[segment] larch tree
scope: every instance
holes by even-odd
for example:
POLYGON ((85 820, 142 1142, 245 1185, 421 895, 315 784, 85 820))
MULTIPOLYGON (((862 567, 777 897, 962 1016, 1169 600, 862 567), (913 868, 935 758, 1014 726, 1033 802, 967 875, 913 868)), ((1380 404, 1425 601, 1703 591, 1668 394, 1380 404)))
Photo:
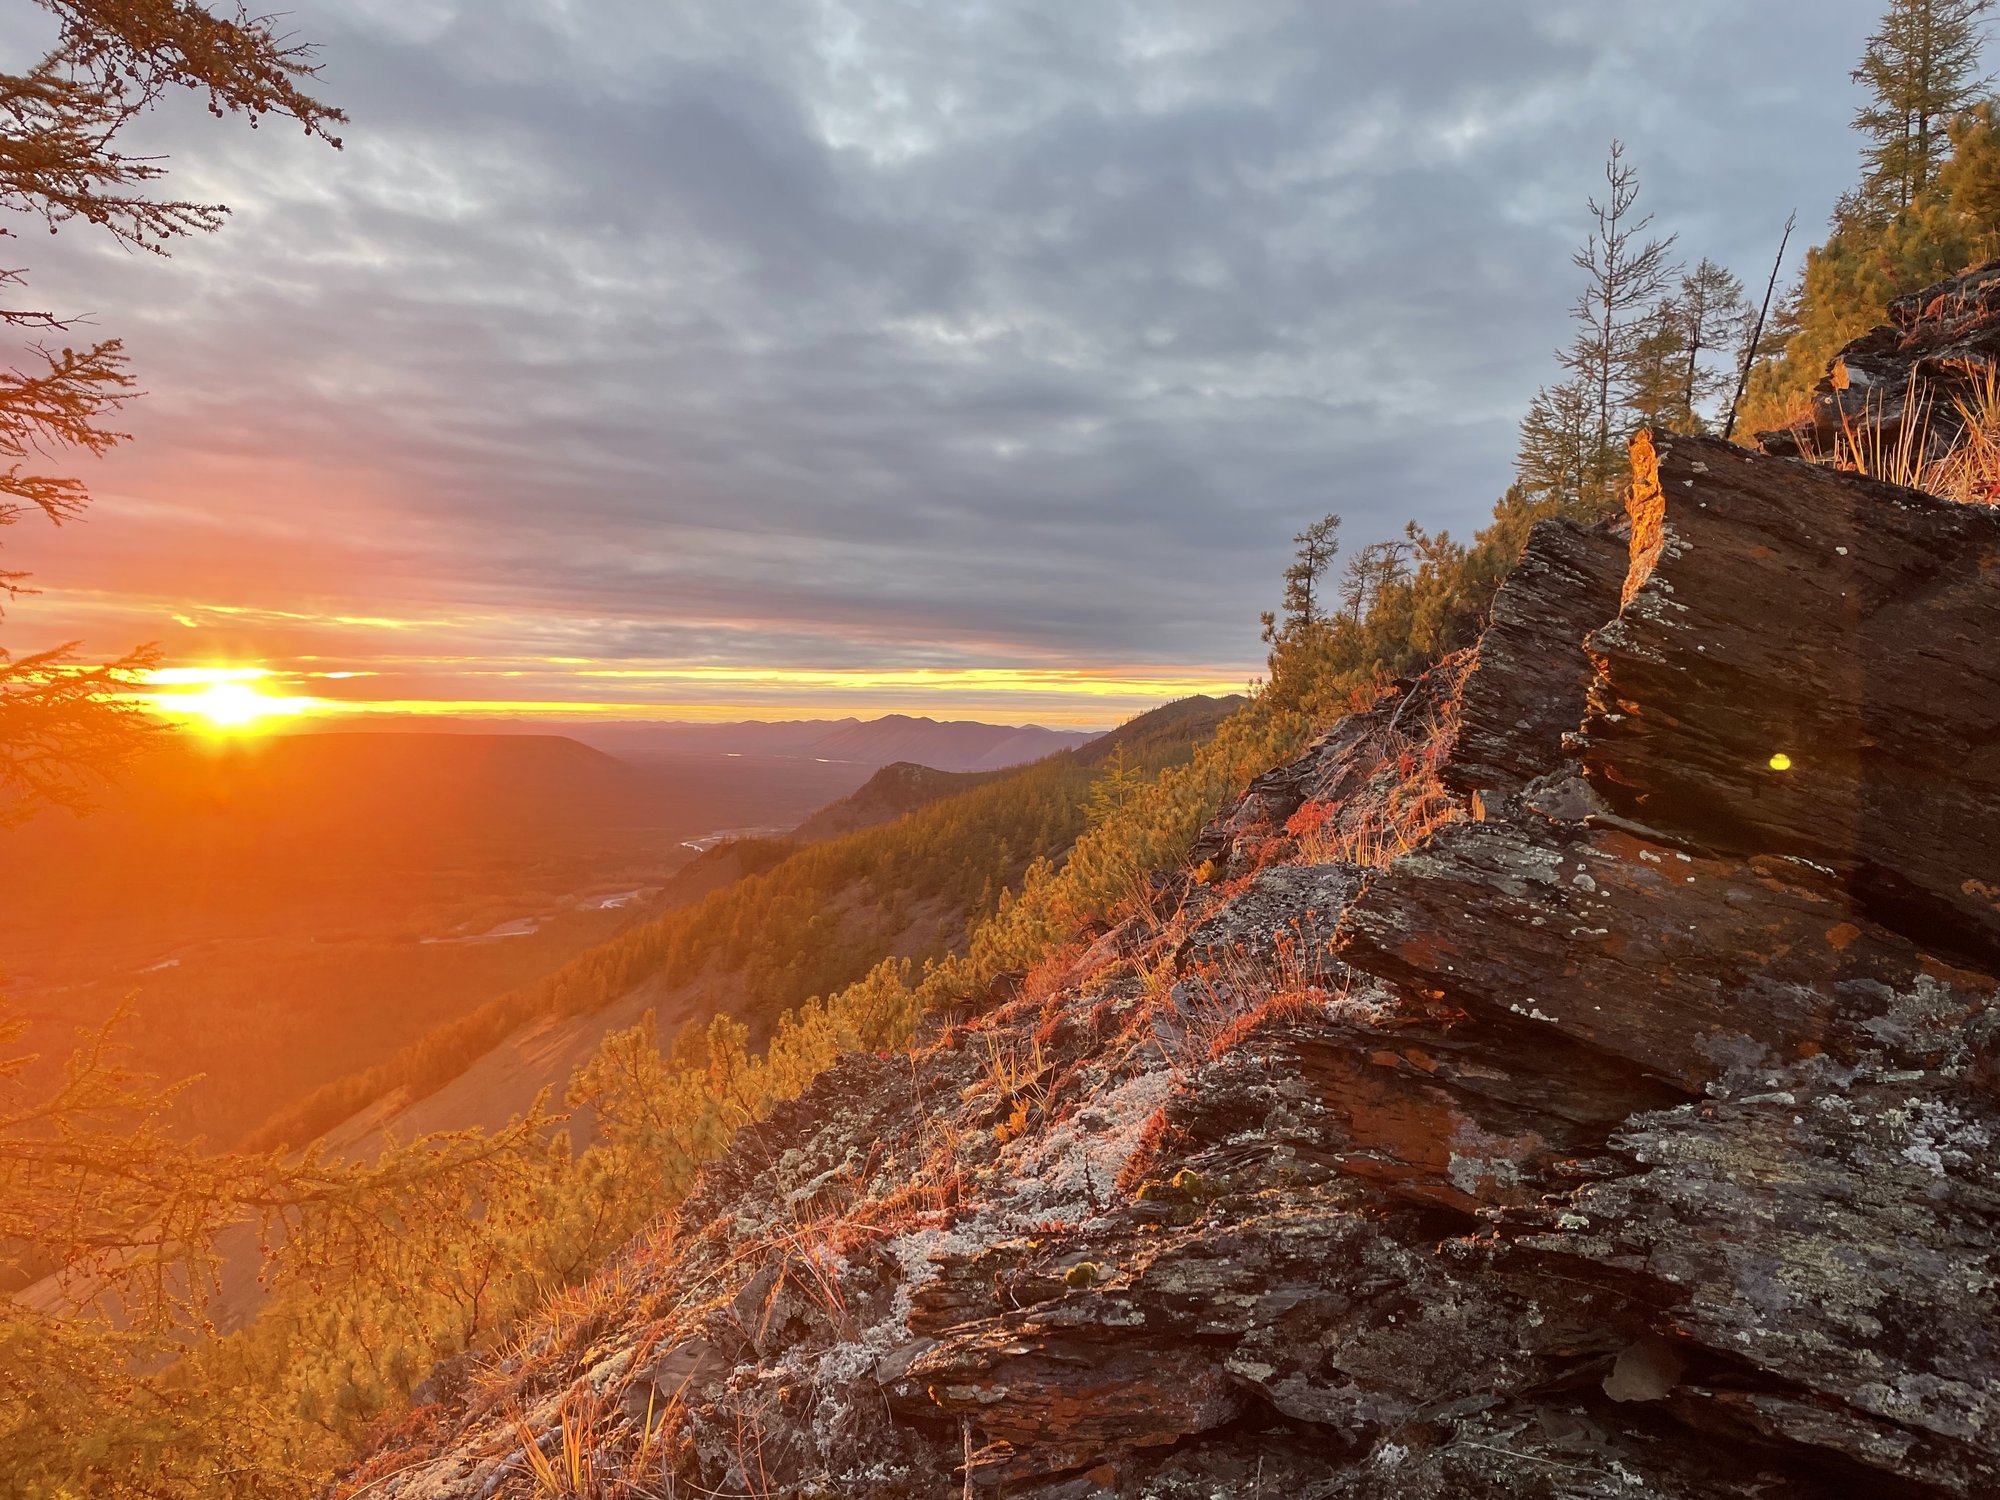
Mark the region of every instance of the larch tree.
POLYGON ((1533 502, 1550 504, 1565 513, 1581 510, 1595 464, 1592 456, 1596 439, 1593 400, 1581 380, 1573 377, 1539 389, 1521 423, 1516 465, 1517 485, 1533 502))
POLYGON ((1681 276, 1677 287, 1655 305, 1633 339, 1626 406, 1635 426, 1653 426, 1680 433, 1701 433, 1711 430, 1715 406, 1731 389, 1743 343, 1749 336, 1748 307, 1740 279, 1706 256, 1691 273, 1681 276))
MULTIPOLYGON (((161 195, 162 161, 123 148, 129 126, 172 94, 194 93, 215 116, 284 117, 336 148, 342 114, 304 91, 316 71, 310 49, 283 36, 272 17, 219 16, 196 0, 34 0, 54 20, 54 44, 25 72, 0 72, 0 238, 16 238, 29 223, 53 232, 87 225, 131 250, 165 255, 178 239, 219 228, 227 207, 161 195)), ((10 362, 0 372, 0 529, 37 516, 58 525, 80 514, 89 497, 82 480, 44 467, 51 455, 99 456, 125 440, 115 416, 135 392, 123 345, 117 338, 67 343, 73 320, 28 298, 24 268, 0 265, 0 324, 13 338, 10 362)), ((103 666, 79 667, 70 646, 16 657, 0 649, 0 827, 50 803, 79 807, 90 782, 130 759, 147 737, 148 723, 112 692, 153 660, 145 649, 103 666)), ((24 572, 0 568, 0 603, 24 590, 24 572)))
POLYGON ((1635 333, 1629 367, 1629 382, 1625 408, 1634 425, 1684 431, 1692 429, 1693 415, 1684 390, 1684 371, 1688 349, 1684 308, 1678 296, 1668 296, 1657 302, 1635 333))
POLYGON ((1410 539, 1388 539, 1368 543, 1351 557, 1342 577, 1340 600, 1342 614, 1353 624, 1359 625, 1378 601, 1392 589, 1405 581, 1409 575, 1408 559, 1414 544, 1410 539))
POLYGON ((1940 168, 1933 189, 1955 223, 1950 227, 1966 238, 1968 257, 1975 260, 1989 258, 2000 249, 2000 125, 1993 100, 1984 100, 1965 111, 1952 122, 1949 132, 1950 154, 1940 168))
POLYGON ((1284 572, 1280 614, 1266 612, 1262 617, 1264 641, 1274 642, 1295 634, 1309 632, 1324 622, 1327 614, 1321 595, 1321 581, 1339 551, 1338 535, 1342 517, 1331 512, 1294 537, 1295 560, 1284 572))
POLYGON ((1589 444, 1583 462, 1586 499, 1606 497, 1622 467, 1623 414, 1631 396, 1635 371, 1655 306, 1679 270, 1671 259, 1674 237, 1650 238, 1651 214, 1638 212, 1639 183, 1636 169, 1625 159, 1623 143, 1613 139, 1605 165, 1606 197, 1589 197, 1586 205, 1593 229, 1571 259, 1586 279, 1572 312, 1577 331, 1571 345, 1557 356, 1587 399, 1589 444))
POLYGON ((1753 312, 1739 277, 1705 256, 1691 273, 1683 277, 1676 301, 1681 346, 1681 380, 1678 404, 1679 431, 1700 432, 1709 430, 1716 405, 1730 392, 1745 341, 1751 336, 1753 312))
POLYGON ((1979 99, 1988 79, 1979 73, 1984 18, 1994 0, 1892 0, 1852 77, 1867 88, 1869 100, 1857 110, 1853 124, 1871 140, 1863 153, 1868 166, 1861 193, 1872 210, 1884 215, 1906 211, 1933 181, 1948 150, 1948 122, 1979 99))
POLYGON ((1852 76, 1868 89, 1868 101, 1856 114, 1853 126, 1865 136, 1862 182, 1837 202, 1825 241, 1810 250, 1750 373, 1738 428, 1743 435, 1798 422, 1805 413, 1811 390, 1841 346, 1880 322, 1887 302, 1942 279, 2000 250, 2000 169, 1996 169, 1992 105, 1979 61, 1990 0, 1892 0, 1852 76))
POLYGON ((1144 787, 1148 779, 1144 768, 1127 755, 1125 744, 1119 743, 1105 760, 1091 788, 1087 804, 1087 817, 1091 825, 1101 824, 1116 816, 1144 787))
POLYGON ((1332 586, 1326 575, 1339 551, 1340 516, 1330 512, 1294 537, 1294 561, 1284 572, 1280 611, 1262 613, 1262 638, 1270 645, 1269 662, 1272 684, 1301 681, 1297 663, 1317 661, 1339 622, 1328 602, 1327 592, 1332 586))

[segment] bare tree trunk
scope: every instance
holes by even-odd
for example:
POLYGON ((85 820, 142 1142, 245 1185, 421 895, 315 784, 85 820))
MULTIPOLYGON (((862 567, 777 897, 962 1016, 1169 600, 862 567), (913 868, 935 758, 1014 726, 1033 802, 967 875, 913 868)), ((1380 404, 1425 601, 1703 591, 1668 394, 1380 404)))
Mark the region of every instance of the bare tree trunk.
POLYGON ((1742 361, 1736 388, 1722 435, 1724 442, 1731 439, 1741 401, 1745 391, 1752 366, 1756 359, 1771 300, 1789 237, 1795 226, 1796 214, 1795 209, 1787 219, 1756 324, 1742 361))

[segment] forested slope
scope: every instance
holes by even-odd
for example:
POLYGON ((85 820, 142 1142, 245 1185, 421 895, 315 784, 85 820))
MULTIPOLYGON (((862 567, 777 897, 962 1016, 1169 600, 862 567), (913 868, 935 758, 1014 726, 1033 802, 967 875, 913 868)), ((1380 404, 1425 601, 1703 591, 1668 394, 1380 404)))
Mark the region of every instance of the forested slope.
POLYGON ((1166 765, 1185 760, 1199 736, 1214 729, 1220 710, 1200 698, 1144 714, 1080 751, 1063 751, 1020 771, 954 774, 941 785, 969 789, 921 802, 900 820, 798 847, 781 840, 738 841, 708 854, 690 877, 728 860, 746 872, 579 955, 542 982, 511 992, 423 1037, 377 1067, 319 1090, 273 1118, 252 1140, 253 1147, 303 1144, 392 1092, 405 1104, 436 1089, 531 1019, 588 1015, 646 984, 682 1022, 724 1011, 742 1020, 760 1042, 784 1011, 859 979, 884 958, 943 958, 1035 861, 1059 859, 1085 827, 1101 762, 1118 757, 1111 796, 1166 765))

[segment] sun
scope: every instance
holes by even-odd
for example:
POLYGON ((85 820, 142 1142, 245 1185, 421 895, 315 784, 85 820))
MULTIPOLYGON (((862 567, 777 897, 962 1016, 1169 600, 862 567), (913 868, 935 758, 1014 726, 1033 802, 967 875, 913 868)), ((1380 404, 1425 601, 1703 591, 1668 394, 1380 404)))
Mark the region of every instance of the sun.
POLYGON ((260 684, 271 675, 267 669, 235 667, 158 669, 147 675, 150 687, 169 689, 140 695, 158 714, 197 732, 214 735, 237 735, 261 732, 320 706, 320 699, 269 694, 260 684))
POLYGON ((198 715, 203 722, 202 727, 220 731, 241 730, 269 717, 295 715, 299 710, 281 700, 269 697, 245 682, 217 683, 199 692, 180 696, 173 705, 180 710, 198 715))

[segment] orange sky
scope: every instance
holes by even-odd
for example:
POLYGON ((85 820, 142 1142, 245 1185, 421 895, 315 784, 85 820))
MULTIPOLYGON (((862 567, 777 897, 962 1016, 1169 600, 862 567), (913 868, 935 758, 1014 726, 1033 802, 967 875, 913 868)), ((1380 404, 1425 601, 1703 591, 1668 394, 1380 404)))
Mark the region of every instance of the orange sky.
POLYGON ((167 677, 138 694, 171 716, 206 725, 201 703, 224 713, 230 728, 377 726, 382 715, 517 720, 543 725, 641 719, 708 721, 920 714, 996 722, 1103 728, 1178 696, 1243 691, 1251 667, 1135 660, 1006 638, 911 639, 894 620, 763 620, 662 594, 631 615, 581 610, 575 597, 531 588, 512 598, 470 558, 462 575, 440 566, 419 505, 377 474, 309 472, 285 459, 185 451, 169 429, 89 470, 96 498, 85 519, 52 531, 19 529, 9 558, 34 568, 37 591, 9 610, 10 634, 23 650, 78 639, 85 655, 103 658, 145 641, 159 644, 167 677), (645 649, 658 636, 694 635, 703 649, 677 655, 645 649), (249 694, 264 700, 263 710, 242 712, 249 694))
MULTIPOLYGON (((29 647, 80 639, 86 655, 106 656, 145 641, 161 646, 162 669, 134 695, 196 727, 253 728, 380 725, 383 715, 515 720, 535 723, 864 717, 892 713, 1101 729, 1178 696, 1242 692, 1249 672, 1216 665, 1092 659, 1009 641, 908 642, 878 629, 853 631, 814 650, 810 632, 786 631, 804 665, 591 652, 604 635, 622 638, 651 623, 582 616, 548 600, 494 601, 480 579, 432 575, 399 563, 388 545, 398 519, 376 511, 384 532, 362 540, 318 537, 309 521, 314 508, 294 490, 290 518, 213 491, 204 501, 154 501, 101 489, 91 515, 14 552, 43 565, 37 593, 16 602, 9 623, 34 630, 29 647)), ((699 622, 725 643, 755 642, 762 622, 731 618, 699 622)), ((344 517, 370 511, 348 494, 333 508, 344 517)))

